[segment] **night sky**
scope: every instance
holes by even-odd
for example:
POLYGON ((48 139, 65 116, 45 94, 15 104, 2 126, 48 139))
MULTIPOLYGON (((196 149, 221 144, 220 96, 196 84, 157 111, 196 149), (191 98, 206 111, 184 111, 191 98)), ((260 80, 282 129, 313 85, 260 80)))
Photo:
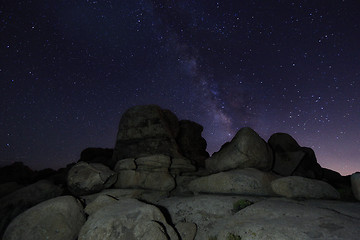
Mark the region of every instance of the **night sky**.
POLYGON ((114 147, 119 120, 126 109, 139 104, 157 104, 174 112, 179 118, 192 120, 204 126, 203 136, 207 140, 209 153, 216 151, 242 127, 250 126, 266 140, 275 132, 285 132, 291 134, 301 145, 313 148, 321 165, 346 175, 360 170, 360 1, 343 0, 275 1, 271 0, 245 1, 222 1, 202 0, 198 1, 104 0, 60 0, 28 1, 1 0, 0 8, 0 165, 6 165, 18 160, 35 169, 48 167, 57 168, 78 160, 82 150, 87 147, 114 147))

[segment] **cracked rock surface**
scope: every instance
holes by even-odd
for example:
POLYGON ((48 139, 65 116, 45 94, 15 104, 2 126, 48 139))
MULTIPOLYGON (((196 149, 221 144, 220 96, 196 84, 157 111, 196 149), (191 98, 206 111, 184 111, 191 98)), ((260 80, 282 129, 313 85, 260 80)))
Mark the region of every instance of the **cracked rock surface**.
POLYGON ((244 240, 269 240, 284 240, 297 239, 295 240, 314 239, 325 240, 332 239, 357 240, 360 233, 360 204, 355 202, 344 202, 328 200, 298 200, 274 197, 274 198, 263 197, 237 196, 200 195, 193 197, 177 197, 166 199, 159 201, 159 205, 166 207, 174 223, 181 222, 191 222, 197 224, 197 233, 195 239, 207 239, 211 238, 219 240, 224 240, 231 236, 244 240), (250 201, 254 203, 238 211, 234 211, 234 203, 245 200, 250 201))

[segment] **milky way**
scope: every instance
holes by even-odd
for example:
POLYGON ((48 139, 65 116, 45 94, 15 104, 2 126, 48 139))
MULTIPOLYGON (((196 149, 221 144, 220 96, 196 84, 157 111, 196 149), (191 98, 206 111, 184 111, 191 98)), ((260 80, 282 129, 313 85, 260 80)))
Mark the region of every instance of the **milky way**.
POLYGON ((4 165, 16 161, 22 161, 33 168, 60 167, 78 160, 80 152, 87 147, 114 147, 118 123, 123 112, 130 107, 140 104, 157 104, 172 111, 181 119, 190 119, 204 126, 203 136, 207 139, 209 153, 219 150, 222 144, 231 139, 241 127, 250 126, 266 140, 275 132, 288 132, 302 145, 314 148, 320 165, 347 174, 360 170, 360 47, 360 3, 356 1, 206 1, 110 1, 69 1, 20 1, 4 0, 0 4, 0 164, 4 165))

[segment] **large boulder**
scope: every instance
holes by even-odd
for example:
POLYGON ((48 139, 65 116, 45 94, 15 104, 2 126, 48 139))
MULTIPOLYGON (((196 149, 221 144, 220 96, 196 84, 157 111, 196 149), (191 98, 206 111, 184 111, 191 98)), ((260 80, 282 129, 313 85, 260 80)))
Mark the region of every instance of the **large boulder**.
POLYGON ((289 198, 298 198, 333 199, 339 199, 340 195, 338 191, 329 184, 323 181, 296 176, 290 176, 286 177, 280 178, 271 182, 271 186, 273 191, 277 194, 289 198))
POLYGON ((169 191, 175 188, 175 182, 174 177, 170 174, 169 169, 171 165, 171 161, 169 156, 159 154, 139 158, 135 159, 127 159, 121 160, 116 164, 115 168, 118 174, 118 178, 114 186, 116 188, 135 188, 151 190, 160 191, 169 191))
POLYGON ((273 166, 272 171, 282 176, 288 176, 293 175, 298 166, 301 162, 305 155, 305 153, 301 150, 301 146, 297 142, 291 135, 284 133, 275 133, 269 138, 268 143, 274 152, 274 162, 273 166))
POLYGON ((106 166, 102 164, 98 163, 93 163, 79 162, 71 168, 68 173, 67 182, 68 188, 72 194, 77 196, 89 194, 99 192, 104 189, 108 188, 114 184, 117 178, 117 176, 115 172, 111 170, 106 166))
POLYGON ((239 168, 256 168, 262 170, 270 170, 272 166, 273 160, 273 156, 272 151, 268 144, 253 130, 250 128, 241 128, 237 133, 230 143, 223 145, 219 152, 214 153, 210 158, 206 160, 206 168, 211 171, 216 172, 239 168))
POLYGON ((353 194, 356 199, 360 201, 360 172, 357 172, 351 175, 351 185, 353 194))
POLYGON ((205 139, 203 138, 201 134, 204 128, 199 124, 195 122, 187 120, 180 120, 179 123, 179 133, 176 139, 182 154, 187 158, 194 161, 198 167, 205 167, 205 161, 209 156, 208 152, 206 151, 207 143, 205 139))
POLYGON ((323 171, 321 167, 318 163, 314 151, 310 148, 302 147, 297 143, 295 139, 288 134, 284 133, 275 133, 269 138, 268 143, 274 152, 274 162, 273 166, 272 171, 282 176, 291 176, 289 175, 299 176, 316 179, 323 179, 323 171))
POLYGON ((277 178, 274 174, 260 171, 260 170, 249 168, 245 169, 239 169, 223 172, 218 173, 207 176, 201 177, 191 181, 188 185, 188 189, 193 192, 198 193, 209 193, 228 194, 251 195, 257 195, 270 196, 274 195, 270 185, 271 181, 277 178))
POLYGON ((43 180, 19 189, 5 196, 0 199, 0 239, 5 230, 7 226, 15 217, 29 208, 39 203, 44 201, 58 196, 63 193, 63 189, 46 180, 43 180))
POLYGON ((272 149, 276 152, 295 152, 299 150, 300 150, 301 147, 294 138, 290 135, 286 133, 274 133, 276 134, 272 134, 268 141, 268 143, 272 149))
POLYGON ((157 154, 164 154, 170 156, 180 156, 178 146, 175 139, 176 139, 179 129, 177 116, 168 110, 164 110, 155 105, 146 105, 144 106, 136 106, 127 110, 123 115, 120 121, 113 157, 113 161, 116 162, 122 159, 157 154))
POLYGON ((167 222, 161 211, 156 207, 139 201, 134 199, 125 198, 113 199, 106 199, 106 196, 101 196, 100 199, 94 201, 93 203, 98 205, 91 211, 88 219, 81 229, 78 240, 115 239, 156 239, 163 240, 171 239, 178 240, 178 235, 174 230, 167 222))
POLYGON ((76 240, 81 227, 85 222, 85 215, 81 203, 72 196, 62 196, 41 203, 29 209, 18 216, 13 220, 6 230, 2 240, 18 240, 22 239, 33 240, 45 239, 58 240, 62 240, 67 239, 72 240, 76 240))
POLYGON ((95 163, 100 163, 105 165, 109 167, 109 168, 113 168, 114 166, 114 162, 112 161, 113 149, 103 148, 85 148, 81 153, 79 162, 82 161, 82 162, 95 163))

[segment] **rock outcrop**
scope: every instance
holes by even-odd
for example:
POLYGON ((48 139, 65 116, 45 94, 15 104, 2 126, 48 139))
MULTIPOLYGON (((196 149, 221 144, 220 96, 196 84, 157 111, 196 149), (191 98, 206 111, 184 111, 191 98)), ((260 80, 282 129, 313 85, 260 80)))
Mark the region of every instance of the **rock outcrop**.
POLYGON ((284 133, 275 133, 269 138, 268 143, 275 152, 294 152, 298 151, 301 147, 293 137, 288 134, 284 133))
POLYGON ((253 130, 250 128, 241 128, 238 132, 230 142, 223 145, 219 152, 214 153, 210 158, 206 160, 206 168, 211 171, 214 172, 226 171, 227 170, 239 168, 256 168, 262 170, 270 170, 272 166, 273 160, 273 156, 272 151, 268 144, 253 130))
POLYGON ((316 179, 323 179, 323 172, 321 167, 318 163, 314 151, 310 148, 302 147, 297 143, 295 139, 288 134, 284 133, 275 133, 269 138, 268 143, 275 153, 274 164, 272 170, 274 173, 284 176, 288 176, 292 175, 299 176, 316 179))
POLYGON ((242 128, 229 143, 224 144, 220 150, 209 158, 206 149, 206 142, 201 136, 202 126, 187 120, 179 121, 173 113, 154 105, 134 107, 125 112, 120 122, 115 149, 87 148, 81 154, 80 161, 58 170, 46 169, 39 171, 33 171, 20 163, 0 169, 0 239, 75 239, 83 240, 100 239, 182 239, 186 240, 201 239, 245 239, 258 240, 317 239, 321 240, 334 239, 357 240, 360 233, 360 206, 356 199, 360 201, 360 172, 349 176, 342 176, 333 170, 321 168, 312 149, 300 146, 289 134, 275 133, 266 143, 252 128, 242 128), (20 170, 15 176, 11 175, 16 169, 20 170))
POLYGON ((114 186, 116 188, 135 188, 152 190, 159 191, 169 191, 175 188, 175 181, 172 175, 170 174, 169 169, 171 165, 171 161, 169 156, 159 154, 135 159, 129 159, 121 160, 116 164, 115 168, 118 174, 118 178, 114 186))
POLYGON ((168 110, 164 110, 155 105, 147 105, 145 106, 138 106, 128 109, 123 115, 120 121, 113 157, 113 160, 116 162, 122 159, 134 157, 138 157, 157 154, 163 154, 174 157, 180 155, 176 139, 179 129, 178 118, 168 110))
POLYGON ((179 123, 179 133, 176 139, 180 149, 181 153, 187 158, 192 160, 196 163, 197 167, 205 168, 205 160, 210 156, 206 150, 207 145, 206 141, 202 136, 203 127, 199 124, 192 121, 186 120, 180 120, 179 123))

